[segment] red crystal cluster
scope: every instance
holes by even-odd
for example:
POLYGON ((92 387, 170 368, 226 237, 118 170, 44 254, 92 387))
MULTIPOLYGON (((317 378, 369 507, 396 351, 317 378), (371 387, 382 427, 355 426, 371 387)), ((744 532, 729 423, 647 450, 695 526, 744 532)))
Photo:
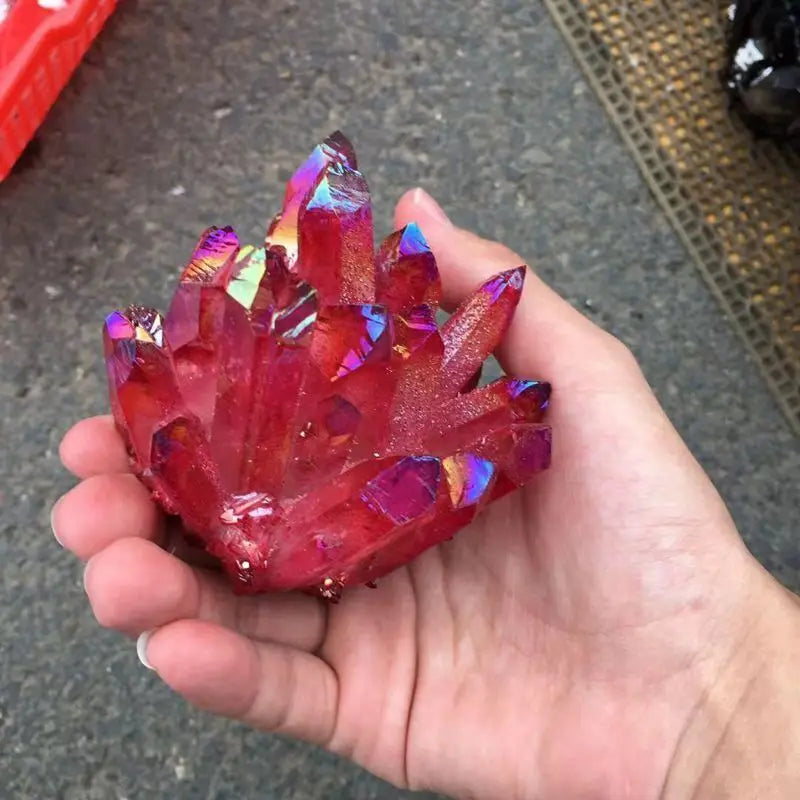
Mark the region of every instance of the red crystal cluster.
POLYGON ((506 377, 475 389, 482 363, 504 335, 523 287, 524 266, 488 279, 440 328, 436 319, 440 282, 435 260, 416 224, 389 235, 375 254, 370 196, 350 143, 338 132, 317 147, 288 183, 282 212, 272 221, 264 247, 241 246, 231 227, 205 231, 181 277, 167 314, 136 306, 108 315, 103 333, 112 412, 128 446, 135 470, 167 513, 180 515, 187 533, 220 561, 238 592, 307 589, 336 600, 344 585, 371 582, 453 535, 489 502, 519 487, 550 462, 550 428, 541 423, 551 390, 547 383, 506 377))

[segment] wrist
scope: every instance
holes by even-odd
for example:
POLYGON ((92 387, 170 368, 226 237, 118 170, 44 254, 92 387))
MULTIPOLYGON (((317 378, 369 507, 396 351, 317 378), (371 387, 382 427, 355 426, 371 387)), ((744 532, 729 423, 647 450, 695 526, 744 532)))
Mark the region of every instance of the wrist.
POLYGON ((800 623, 800 601, 759 569, 755 580, 760 589, 753 594, 761 598, 750 610, 754 615, 741 641, 709 683, 704 687, 679 740, 663 789, 662 800, 738 798, 737 799, 800 796, 800 623))

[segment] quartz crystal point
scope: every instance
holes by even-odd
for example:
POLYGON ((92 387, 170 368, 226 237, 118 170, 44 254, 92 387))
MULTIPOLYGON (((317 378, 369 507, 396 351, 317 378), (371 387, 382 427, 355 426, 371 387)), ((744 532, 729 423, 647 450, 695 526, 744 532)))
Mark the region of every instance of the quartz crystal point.
POLYGON ((436 321, 441 285, 435 259, 420 229, 413 223, 390 235, 375 252, 369 192, 350 143, 338 131, 319 145, 289 181, 281 213, 272 221, 263 247, 242 246, 231 227, 207 229, 181 275, 166 316, 138 305, 108 315, 103 334, 112 413, 128 448, 133 468, 167 513, 179 515, 187 534, 218 559, 237 591, 246 593, 303 589, 335 601, 347 585, 372 582, 458 532, 490 502, 518 488, 549 465, 551 435, 543 420, 550 396, 549 383, 505 377, 478 388, 482 364, 504 335, 523 289, 524 266, 491 277, 440 326, 436 321))

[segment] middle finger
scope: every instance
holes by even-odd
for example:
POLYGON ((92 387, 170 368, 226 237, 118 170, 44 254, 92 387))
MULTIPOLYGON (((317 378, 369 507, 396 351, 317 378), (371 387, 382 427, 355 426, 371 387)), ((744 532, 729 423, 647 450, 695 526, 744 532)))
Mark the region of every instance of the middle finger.
POLYGON ((153 501, 147 488, 132 474, 107 474, 93 476, 84 480, 58 500, 51 513, 51 522, 54 535, 61 544, 83 560, 87 560, 117 540, 124 538, 137 538, 160 542, 163 536, 163 517, 153 501))

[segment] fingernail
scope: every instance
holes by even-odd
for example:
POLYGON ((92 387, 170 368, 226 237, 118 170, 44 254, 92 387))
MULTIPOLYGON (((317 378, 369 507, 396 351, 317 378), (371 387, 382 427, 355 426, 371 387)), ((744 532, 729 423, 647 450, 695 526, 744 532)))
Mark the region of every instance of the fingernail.
POLYGON ((147 659, 147 644, 153 631, 146 631, 141 633, 137 639, 136 646, 136 652, 139 659, 143 666, 150 670, 155 671, 154 668, 147 659))
POLYGON ((452 226, 452 222, 444 211, 434 198, 420 187, 414 189, 412 196, 412 202, 417 206, 429 217, 449 226, 452 226))
POLYGON ((58 544, 62 547, 64 547, 63 543, 58 534, 56 530, 55 523, 55 517, 56 511, 58 506, 61 501, 60 497, 54 504, 51 509, 50 516, 50 525, 52 534, 58 544))

